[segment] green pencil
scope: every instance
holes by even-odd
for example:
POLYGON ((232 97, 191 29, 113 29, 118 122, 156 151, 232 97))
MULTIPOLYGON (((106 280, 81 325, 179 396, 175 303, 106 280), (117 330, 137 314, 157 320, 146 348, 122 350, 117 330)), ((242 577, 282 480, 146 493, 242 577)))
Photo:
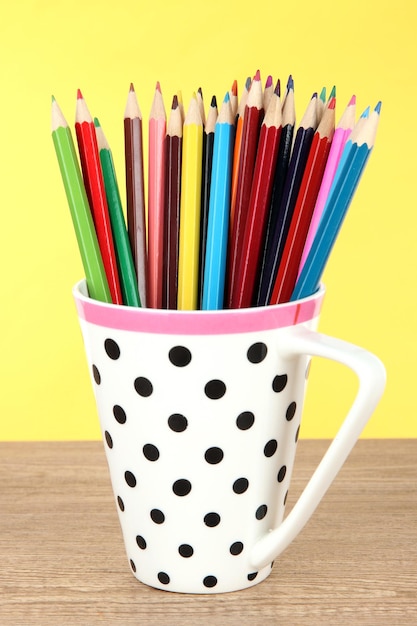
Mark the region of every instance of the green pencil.
POLYGON ((70 210, 77 241, 85 273, 89 294, 91 298, 105 302, 112 303, 111 297, 100 251, 92 217, 70 129, 54 97, 52 97, 52 137, 70 210))
POLYGON ((122 207, 111 150, 98 119, 95 117, 94 122, 96 130, 97 141, 104 182, 112 229, 119 272, 123 301, 125 305, 140 307, 141 303, 138 289, 137 278, 131 249, 122 207))

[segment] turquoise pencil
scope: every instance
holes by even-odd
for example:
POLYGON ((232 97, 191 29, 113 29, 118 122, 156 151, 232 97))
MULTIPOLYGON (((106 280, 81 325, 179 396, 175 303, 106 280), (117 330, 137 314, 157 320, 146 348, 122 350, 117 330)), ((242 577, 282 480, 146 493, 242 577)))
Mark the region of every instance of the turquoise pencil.
POLYGON ((209 208, 203 288, 202 310, 215 310, 223 308, 229 223, 232 165, 234 144, 234 117, 230 101, 229 93, 227 93, 222 104, 215 127, 209 208))
POLYGON ((304 266, 295 286, 291 297, 292 301, 306 297, 314 293, 318 287, 321 277, 354 194, 374 145, 381 109, 381 102, 379 102, 369 117, 362 116, 352 131, 349 141, 345 145, 335 177, 336 182, 332 189, 326 202, 318 229, 304 266))

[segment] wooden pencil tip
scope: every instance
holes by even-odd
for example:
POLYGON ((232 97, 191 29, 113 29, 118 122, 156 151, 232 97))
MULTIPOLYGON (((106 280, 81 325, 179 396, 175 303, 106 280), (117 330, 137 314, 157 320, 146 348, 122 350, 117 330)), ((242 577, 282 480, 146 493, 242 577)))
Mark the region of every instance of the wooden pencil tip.
POLYGON ((336 97, 336 86, 334 85, 329 96, 329 100, 334 97, 336 97))
POLYGON ((130 83, 130 87, 129 91, 131 92, 135 92, 134 86, 132 82, 130 83))
POLYGON ((97 129, 98 128, 100 127, 100 123, 97 117, 94 117, 94 125, 97 129))
POLYGON ((369 116, 370 109, 369 105, 364 111, 360 117, 365 118, 369 116))
POLYGON ((330 100, 328 105, 328 109, 335 109, 336 103, 336 98, 333 96, 330 100))
POLYGON ((218 107, 217 106, 217 99, 215 95, 213 95, 211 100, 211 104, 210 106, 214 108, 218 107))
POLYGON ((172 102, 172 107, 170 107, 174 110, 178 108, 178 96, 174 94, 172 102))
POLYGON ((226 92, 223 102, 226 103, 230 101, 230 96, 229 92, 226 92))
POLYGON ((53 94, 52 96, 52 102, 53 104, 56 100, 53 94))
POLYGON ((312 99, 310 100, 317 99, 318 95, 318 93, 316 92, 314 92, 311 98, 312 99))
POLYGON ((238 89, 237 84, 237 80, 234 80, 233 85, 232 83, 231 91, 232 95, 236 97, 237 95, 238 89))
POLYGON ((348 106, 353 105, 357 104, 356 103, 356 95, 352 95, 352 96, 348 104, 348 106))
POLYGON ((287 82, 287 91, 295 89, 294 88, 294 81, 292 75, 290 75, 287 82))
POLYGON ((199 87, 198 90, 199 95, 202 97, 203 97, 203 94, 202 89, 203 88, 199 87))
POLYGON ((256 72, 255 77, 254 75, 254 80, 256 81, 260 81, 261 79, 260 71, 259 68, 256 72))
POLYGON ((83 96, 80 89, 78 89, 77 92, 77 99, 83 99, 83 96))
POLYGON ((161 93, 161 88, 159 80, 158 82, 157 80, 156 87, 155 89, 161 93))
POLYGON ((376 113, 380 114, 382 105, 382 101, 379 101, 375 107, 375 109, 374 109, 376 113))
POLYGON ((245 82, 245 87, 247 91, 249 91, 251 84, 252 80, 251 77, 247 77, 246 81, 245 82))
POLYGON ((326 100, 326 87, 323 87, 320 94, 320 98, 324 103, 326 100))
POLYGON ((272 86, 273 82, 272 76, 270 75, 268 75, 265 85, 265 88, 268 88, 272 86))

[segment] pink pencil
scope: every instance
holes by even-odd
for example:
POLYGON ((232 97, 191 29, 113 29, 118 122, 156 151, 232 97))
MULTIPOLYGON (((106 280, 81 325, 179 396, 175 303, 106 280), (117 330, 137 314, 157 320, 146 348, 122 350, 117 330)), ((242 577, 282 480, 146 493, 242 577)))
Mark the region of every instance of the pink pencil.
POLYGON ((299 276, 312 245, 322 214, 325 203, 330 190, 339 161, 345 144, 351 132, 355 122, 356 96, 353 95, 341 117, 334 134, 325 170, 317 198, 305 245, 300 264, 298 275, 299 276))
POLYGON ((157 82, 149 120, 149 150, 148 173, 148 280, 147 305, 152 308, 162 308, 163 263, 164 205, 164 194, 165 188, 164 177, 166 122, 166 116, 160 84, 157 82))

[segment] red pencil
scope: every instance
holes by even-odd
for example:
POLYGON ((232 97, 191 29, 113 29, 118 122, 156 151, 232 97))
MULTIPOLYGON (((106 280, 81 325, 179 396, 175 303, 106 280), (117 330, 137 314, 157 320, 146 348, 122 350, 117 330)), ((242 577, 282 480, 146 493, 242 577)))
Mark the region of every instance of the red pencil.
POLYGON ((245 225, 241 254, 239 259, 235 281, 231 296, 231 308, 250 307, 252 303, 262 246, 264 238, 267 215, 272 193, 272 189, 282 127, 282 117, 278 83, 272 96, 261 127, 247 219, 245 225))
POLYGON ((289 301, 295 285, 303 250, 314 208, 324 171, 335 127, 335 98, 332 98, 326 107, 319 125, 314 135, 293 214, 272 294, 270 304, 275 304, 289 301))
POLYGON ((231 308, 231 296, 235 285, 237 267, 242 248, 243 235, 248 211, 260 129, 263 115, 263 98, 260 74, 259 69, 252 82, 249 92, 244 114, 237 181, 236 200, 233 219, 228 260, 225 306, 231 308))
POLYGON ((77 93, 76 118, 75 127, 85 188, 92 214, 104 267, 109 286, 111 296, 113 304, 123 304, 112 232, 101 166, 97 144, 96 132, 93 120, 80 90, 77 93))
POLYGON ((160 85, 158 81, 155 91, 149 119, 149 126, 148 151, 149 155, 148 164, 148 262, 147 305, 152 308, 162 308, 163 261, 163 227, 165 183, 164 179, 165 171, 165 152, 166 118, 165 110, 160 85))

